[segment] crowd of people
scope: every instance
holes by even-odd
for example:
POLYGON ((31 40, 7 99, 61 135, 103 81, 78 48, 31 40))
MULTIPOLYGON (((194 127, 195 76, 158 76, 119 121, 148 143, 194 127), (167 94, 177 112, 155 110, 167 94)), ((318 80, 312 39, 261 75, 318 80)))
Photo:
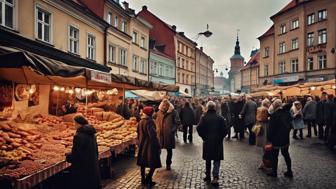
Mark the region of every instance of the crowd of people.
MULTIPOLYGON (((244 140, 248 132, 248 144, 262 147, 265 151, 261 156, 261 162, 258 169, 264 169, 268 176, 277 177, 278 157, 280 151, 284 157, 288 170, 284 173, 285 177, 293 178, 291 158, 289 153, 290 137, 291 130, 293 140, 304 140, 303 131, 307 126, 308 133, 305 138, 312 138, 312 128, 314 135, 324 142, 333 151, 336 144, 336 100, 333 96, 323 93, 320 97, 291 98, 281 99, 280 97, 255 99, 248 95, 231 96, 191 99, 172 97, 165 98, 158 105, 145 105, 136 100, 121 100, 115 111, 127 119, 132 115, 139 120, 138 131, 138 144, 137 163, 140 167, 142 185, 151 187, 156 184, 152 179, 155 169, 162 167, 160 156, 162 150, 167 150, 166 163, 166 170, 171 170, 173 151, 178 130, 183 131, 183 142, 188 143, 193 143, 193 126, 197 124, 196 131, 203 141, 203 152, 202 157, 205 161, 205 176, 204 181, 218 186, 220 162, 224 156, 223 140, 244 140), (211 180, 211 167, 213 163, 212 174, 211 180), (231 137, 232 127, 234 135, 231 137), (146 175, 146 168, 150 169, 146 175)), ((79 127, 74 138, 73 152, 67 155, 67 160, 75 166, 85 162, 87 169, 97 172, 97 155, 95 131, 83 117, 76 117, 75 121, 79 127), (81 160, 91 147, 92 156, 89 163, 86 159, 81 160)), ((85 172, 77 172, 85 179, 85 172)), ((99 183, 94 179, 94 183, 99 183)), ((99 181, 99 172, 97 178, 99 181)))

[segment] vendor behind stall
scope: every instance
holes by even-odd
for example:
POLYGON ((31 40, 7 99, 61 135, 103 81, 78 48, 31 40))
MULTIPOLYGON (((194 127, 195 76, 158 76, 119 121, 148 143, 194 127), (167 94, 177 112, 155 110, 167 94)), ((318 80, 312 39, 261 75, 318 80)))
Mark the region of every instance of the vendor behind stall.
POLYGON ((65 115, 75 113, 77 112, 77 105, 76 105, 74 100, 67 100, 65 104, 62 106, 62 110, 65 115))

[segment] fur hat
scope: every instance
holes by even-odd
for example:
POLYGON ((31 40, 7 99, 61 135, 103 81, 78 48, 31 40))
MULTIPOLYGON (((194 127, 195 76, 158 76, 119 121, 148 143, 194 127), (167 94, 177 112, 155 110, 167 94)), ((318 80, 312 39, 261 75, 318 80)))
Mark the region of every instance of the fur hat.
POLYGON ((151 117, 152 116, 154 112, 154 108, 150 106, 147 106, 143 108, 142 112, 148 116, 151 117))

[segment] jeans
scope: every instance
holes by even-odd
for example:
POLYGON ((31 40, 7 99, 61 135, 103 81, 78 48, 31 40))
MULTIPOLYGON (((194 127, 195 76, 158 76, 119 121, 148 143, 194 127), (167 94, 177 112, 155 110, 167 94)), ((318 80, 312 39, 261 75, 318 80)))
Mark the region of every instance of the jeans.
MULTIPOLYGON (((213 161, 213 168, 212 173, 213 177, 214 177, 218 178, 219 176, 220 160, 216 161, 213 161)), ((211 178, 210 174, 211 170, 211 160, 206 160, 206 176, 207 178, 211 178)))
POLYGON ((308 132, 308 136, 311 136, 311 129, 313 126, 314 133, 316 137, 317 135, 317 130, 316 125, 314 120, 307 120, 308 132))
POLYGON ((287 171, 291 171, 291 159, 289 153, 289 147, 285 147, 280 149, 274 149, 273 147, 272 154, 272 159, 273 157, 272 165, 272 169, 273 173, 277 173, 278 163, 278 158, 279 152, 281 149, 281 153, 285 160, 287 167, 287 171))
POLYGON ((173 163, 172 162, 173 151, 172 150, 174 149, 169 148, 171 149, 167 149, 167 154, 166 165, 169 166, 173 163))
POLYGON ((254 132, 252 132, 252 128, 254 125, 255 124, 251 124, 247 125, 247 127, 249 131, 249 144, 251 145, 255 145, 256 143, 256 136, 254 132))
POLYGON ((192 141, 193 125, 183 125, 183 139, 185 143, 187 140, 188 128, 189 130, 189 135, 188 137, 189 141, 192 141))

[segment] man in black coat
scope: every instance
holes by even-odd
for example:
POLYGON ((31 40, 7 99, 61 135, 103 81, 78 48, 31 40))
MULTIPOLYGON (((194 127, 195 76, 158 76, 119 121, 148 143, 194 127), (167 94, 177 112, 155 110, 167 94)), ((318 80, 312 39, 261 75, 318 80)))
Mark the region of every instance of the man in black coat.
POLYGON ((231 136, 231 113, 229 105, 229 101, 228 97, 224 97, 224 101, 221 104, 221 114, 224 119, 226 127, 227 127, 226 130, 227 128, 228 135, 227 139, 230 140, 231 136))
POLYGON ((243 96, 240 96, 234 103, 233 107, 234 107, 232 111, 233 111, 233 116, 235 133, 236 133, 234 137, 232 138, 243 139, 245 138, 244 133, 245 130, 244 125, 244 121, 242 117, 239 117, 239 115, 242 110, 245 103, 245 99, 244 101, 243 96))
POLYGON ((212 173, 213 175, 213 179, 211 183, 214 185, 218 185, 220 161, 224 159, 223 148, 223 140, 227 133, 227 132, 224 120, 220 115, 216 114, 216 104, 212 101, 207 102, 207 112, 203 116, 197 127, 197 131, 199 135, 203 141, 203 158, 206 162, 206 176, 203 181, 210 182, 211 180, 210 172, 211 170, 211 162, 213 159, 213 169, 212 173))
POLYGON ((319 139, 323 140, 325 136, 325 131, 324 127, 326 126, 327 118, 328 114, 327 116, 328 109, 327 104, 327 95, 326 93, 322 93, 320 100, 317 104, 316 111, 316 121, 318 125, 318 131, 319 139))
POLYGON ((289 147, 290 141, 289 137, 291 128, 291 122, 292 120, 290 112, 291 105, 289 104, 282 105, 282 102, 279 98, 272 103, 271 108, 274 110, 270 117, 269 128, 267 135, 267 140, 271 143, 273 147, 272 152, 272 172, 267 175, 274 177, 277 177, 278 159, 279 152, 281 149, 281 153, 284 157, 287 167, 287 172, 283 173, 287 177, 293 177, 291 166, 291 159, 289 153, 289 147))
POLYGON ((100 175, 98 163, 98 149, 95 135, 96 131, 91 125, 89 125, 87 120, 82 116, 76 116, 74 119, 76 124, 77 130, 73 140, 73 145, 71 153, 67 154, 66 157, 67 162, 71 163, 71 167, 70 167, 72 179, 71 180, 72 184, 72 188, 89 189, 100 189, 102 188, 100 179, 100 175))
POLYGON ((187 138, 188 128, 189 130, 189 134, 188 138, 189 142, 192 142, 192 140, 193 126, 195 122, 195 117, 194 112, 190 106, 190 104, 189 102, 185 102, 185 104, 183 108, 182 108, 180 112, 180 116, 181 122, 183 126, 183 139, 186 144, 187 142, 187 138))

